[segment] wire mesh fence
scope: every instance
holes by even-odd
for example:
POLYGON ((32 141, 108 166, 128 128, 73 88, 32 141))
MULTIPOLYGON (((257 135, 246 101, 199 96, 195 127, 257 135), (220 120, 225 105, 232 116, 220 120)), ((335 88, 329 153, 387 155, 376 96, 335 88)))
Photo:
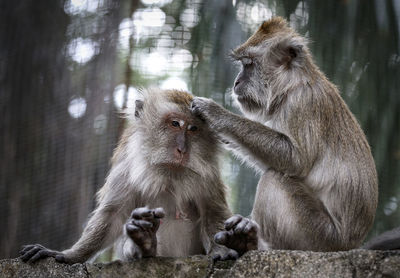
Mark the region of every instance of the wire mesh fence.
MULTIPOLYGON (((372 146, 380 181, 380 204, 373 233, 377 233, 399 224, 400 172, 400 114, 399 76, 400 61, 399 30, 400 14, 394 1, 345 1, 302 1, 296 0, 274 1, 148 0, 63 0, 53 1, 38 0, 34 1, 1 1, 0 9, 0 223, 3 227, 0 236, 0 258, 16 256, 21 245, 36 242, 57 250, 71 246, 78 238, 94 205, 94 194, 102 185, 110 166, 109 161, 125 123, 119 116, 121 110, 132 105, 132 100, 140 88, 151 86, 184 89, 201 96, 211 97, 224 106, 237 112, 232 105, 230 91, 237 71, 228 57, 229 52, 248 37, 262 21, 274 15, 282 15, 289 19, 290 24, 313 41, 310 46, 319 65, 343 91, 343 96, 363 127, 372 146)), ((254 172, 245 167, 226 153, 222 158, 221 172, 230 189, 230 204, 233 211, 247 215, 251 210, 258 178, 254 172)))

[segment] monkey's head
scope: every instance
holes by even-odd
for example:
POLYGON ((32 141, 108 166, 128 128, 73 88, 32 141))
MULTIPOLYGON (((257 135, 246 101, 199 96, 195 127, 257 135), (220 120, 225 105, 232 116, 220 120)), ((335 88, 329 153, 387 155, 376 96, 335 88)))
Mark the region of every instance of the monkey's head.
POLYGON ((303 69, 308 56, 308 51, 306 45, 306 40, 289 27, 285 19, 279 17, 275 17, 263 23, 255 33, 243 44, 233 51, 231 55, 234 60, 240 63, 241 69, 234 82, 233 97, 243 112, 249 116, 253 114, 266 113, 271 113, 270 109, 278 104, 273 102, 278 94, 284 94, 288 87, 300 81, 298 71, 303 69))
POLYGON ((144 92, 144 100, 136 100, 135 117, 135 122, 136 132, 132 135, 142 139, 140 153, 151 167, 156 167, 166 172, 177 173, 187 171, 194 172, 201 175, 205 172, 210 173, 209 165, 216 165, 216 155, 218 148, 217 140, 215 136, 201 119, 194 117, 190 111, 190 104, 193 99, 192 95, 186 92, 177 90, 168 90, 150 89, 144 92))

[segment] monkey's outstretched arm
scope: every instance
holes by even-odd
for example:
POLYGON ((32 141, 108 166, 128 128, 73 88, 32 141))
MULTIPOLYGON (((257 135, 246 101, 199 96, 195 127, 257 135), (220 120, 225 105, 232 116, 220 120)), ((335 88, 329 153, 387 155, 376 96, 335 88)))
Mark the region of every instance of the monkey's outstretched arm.
POLYGON ((253 121, 235 114, 225 109, 210 99, 196 97, 192 103, 192 112, 203 119, 217 132, 241 147, 241 151, 249 154, 249 156, 257 158, 260 162, 259 165, 267 165, 278 171, 282 171, 291 176, 301 176, 305 168, 309 165, 310 161, 303 160, 308 156, 302 154, 300 149, 293 140, 286 135, 270 128, 258 122, 253 121))
POLYGON ((68 263, 84 262, 94 256, 98 252, 105 248, 109 245, 114 242, 117 237, 122 234, 122 230, 124 222, 120 212, 118 212, 117 208, 105 208, 100 206, 94 213, 90 219, 79 240, 69 249, 63 251, 65 262, 68 263))
POLYGON ((134 192, 128 192, 129 188, 129 184, 123 176, 117 167, 113 167, 107 179, 107 182, 99 192, 99 203, 96 210, 92 214, 79 240, 69 249, 62 251, 63 252, 48 249, 38 244, 30 245, 25 246, 21 251, 21 260, 26 261, 33 262, 40 259, 48 257, 54 257, 57 261, 71 264, 84 262, 94 256, 98 252, 107 247, 122 233, 123 225, 129 214, 129 210, 133 207, 126 205, 128 204, 133 206, 133 200, 126 198, 132 198, 134 192))
POLYGON ((28 245, 24 246, 20 253, 21 255, 21 259, 26 262, 34 262, 40 259, 48 257, 54 257, 57 261, 70 264, 78 263, 82 263, 94 256, 98 252, 114 241, 117 236, 122 232, 122 223, 119 218, 111 211, 107 211, 100 209, 96 211, 90 219, 80 239, 69 249, 62 251, 62 252, 49 249, 38 244, 28 245))

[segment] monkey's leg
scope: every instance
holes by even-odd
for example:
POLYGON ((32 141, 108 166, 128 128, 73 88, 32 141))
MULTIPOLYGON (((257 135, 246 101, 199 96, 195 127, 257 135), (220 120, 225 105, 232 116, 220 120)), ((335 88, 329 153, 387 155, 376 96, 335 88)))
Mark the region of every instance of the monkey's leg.
POLYGON ((125 229, 126 233, 130 238, 134 244, 123 248, 131 248, 135 250, 125 251, 124 252, 128 260, 135 259, 139 259, 143 257, 152 257, 156 256, 157 250, 157 242, 156 233, 160 225, 160 219, 164 217, 165 213, 162 208, 150 209, 146 207, 141 207, 143 208, 138 208, 133 211, 129 220, 125 225, 125 229))
POLYGON ((341 228, 339 222, 329 211, 322 201, 317 198, 315 193, 311 191, 307 185, 298 180, 293 179, 273 170, 268 170, 261 178, 257 188, 256 198, 252 213, 252 219, 256 221, 260 228, 260 235, 265 240, 275 249, 286 249, 309 250, 321 251, 342 250, 348 249, 347 244, 341 235, 341 228))

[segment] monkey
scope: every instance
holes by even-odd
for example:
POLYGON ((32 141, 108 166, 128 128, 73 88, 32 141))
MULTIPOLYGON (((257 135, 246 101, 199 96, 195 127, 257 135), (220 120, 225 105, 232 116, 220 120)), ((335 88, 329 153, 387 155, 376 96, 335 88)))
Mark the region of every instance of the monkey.
POLYGON ((250 38, 232 52, 232 58, 241 64, 241 69, 235 80, 232 95, 244 116, 237 115, 225 109, 210 99, 197 97, 191 103, 192 113, 207 122, 212 130, 220 136, 230 150, 260 174, 254 204, 250 218, 234 215, 225 222, 225 230, 215 234, 215 241, 237 251, 240 255, 249 250, 283 249, 292 250, 331 251, 348 250, 360 246, 374 220, 378 198, 378 182, 374 160, 367 140, 360 126, 340 95, 338 90, 317 67, 307 46, 307 39, 288 26, 287 21, 279 16, 264 22, 250 38))
POLYGON ((231 216, 226 199, 226 189, 220 178, 217 155, 220 147, 216 136, 206 124, 190 113, 190 106, 193 96, 185 91, 151 88, 143 92, 144 99, 135 100, 135 110, 127 112, 128 124, 113 155, 111 168, 104 185, 97 193, 97 205, 80 238, 71 248, 61 252, 52 250, 37 244, 24 246, 21 252, 21 259, 26 262, 33 262, 46 257, 54 257, 57 261, 70 264, 84 262, 92 259, 98 253, 115 243, 117 257, 123 261, 131 261, 147 257, 162 256, 178 257, 199 254, 208 254, 215 259, 220 257, 224 258, 237 256, 236 252, 214 242, 213 237, 215 233, 222 230, 225 219, 231 216))

